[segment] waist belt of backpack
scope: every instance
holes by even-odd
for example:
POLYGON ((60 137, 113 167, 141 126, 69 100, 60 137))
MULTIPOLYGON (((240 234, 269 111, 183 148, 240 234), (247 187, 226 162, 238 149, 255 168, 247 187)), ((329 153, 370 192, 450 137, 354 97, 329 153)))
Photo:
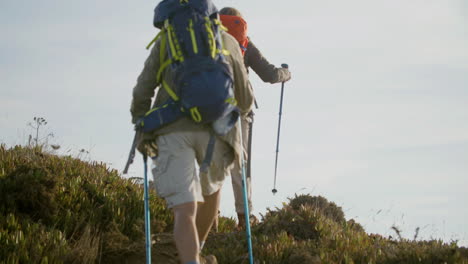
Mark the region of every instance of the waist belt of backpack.
MULTIPOLYGON (((181 111, 177 111, 179 108, 174 105, 167 104, 161 107, 156 108, 148 112, 140 123, 140 128, 142 132, 150 132, 158 129, 163 126, 173 122, 183 116, 187 115, 181 111), (165 112, 171 114, 167 115, 164 111, 167 110, 171 112, 165 112)), ((216 139, 216 135, 213 129, 210 127, 210 134, 208 143, 206 149, 204 158, 200 167, 200 173, 207 173, 212 161, 213 157, 216 139)), ((134 150, 136 147, 136 135, 132 146, 133 152, 131 151, 125 170, 126 171, 128 170, 128 166, 133 162, 134 154, 135 156, 134 150)))

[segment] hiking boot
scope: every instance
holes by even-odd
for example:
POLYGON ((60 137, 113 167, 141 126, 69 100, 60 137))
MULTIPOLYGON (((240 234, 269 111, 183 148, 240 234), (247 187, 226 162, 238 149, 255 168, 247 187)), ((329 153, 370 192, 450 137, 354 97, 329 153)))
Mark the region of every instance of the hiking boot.
POLYGON ((200 264, 218 264, 216 257, 213 255, 210 255, 206 256, 200 256, 200 264))
MULTIPOLYGON (((244 230, 246 228, 245 223, 245 214, 239 213, 238 214, 238 224, 237 228, 240 230, 244 230)), ((258 220, 254 215, 250 215, 249 219, 250 221, 250 226, 254 226, 254 225, 258 224, 259 221, 258 220)))

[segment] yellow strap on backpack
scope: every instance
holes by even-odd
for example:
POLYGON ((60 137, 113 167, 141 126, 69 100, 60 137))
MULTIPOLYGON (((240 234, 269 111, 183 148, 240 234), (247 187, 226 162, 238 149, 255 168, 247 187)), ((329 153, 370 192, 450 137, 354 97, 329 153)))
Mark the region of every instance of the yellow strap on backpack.
POLYGON ((161 82, 162 76, 162 74, 165 68, 169 66, 172 62, 171 58, 170 60, 169 58, 168 60, 164 62, 161 64, 160 65, 159 69, 157 73, 157 81, 160 82, 161 82))
POLYGON ((198 48, 196 39, 195 32, 193 28, 193 22, 191 18, 189 21, 189 26, 187 30, 191 33, 190 34, 192 42, 193 49, 195 54, 198 54, 198 48))
POLYGON ((229 97, 231 98, 227 98, 225 101, 225 102, 230 104, 234 106, 237 106, 237 100, 233 97, 229 97))
POLYGON ((164 104, 164 105, 157 107, 154 108, 148 111, 145 115, 146 116, 150 115, 151 113, 160 109, 166 108, 170 105, 168 104, 164 104))
POLYGON ((211 29, 212 24, 209 18, 210 17, 205 17, 205 26, 209 37, 208 40, 211 54, 212 58, 215 58, 217 52, 216 43, 213 30, 211 29))
POLYGON ((158 39, 159 38, 161 38, 163 36, 164 30, 161 30, 156 36, 146 47, 147 51, 158 39))
POLYGON ((218 25, 220 29, 227 32, 228 30, 228 28, 222 24, 222 22, 218 19, 213 19, 216 25, 218 25))
POLYGON ((175 48, 174 41, 172 37, 172 32, 171 34, 172 29, 170 25, 168 25, 167 30, 167 35, 169 46, 172 56, 174 59, 175 60, 179 60, 179 58, 177 52, 175 48))
MULTIPOLYGON (((212 52, 212 55, 213 59, 215 55, 213 55, 214 54, 218 53, 222 53, 223 55, 228 56, 230 55, 230 52, 228 50, 224 49, 224 40, 221 36, 221 49, 217 49, 216 47, 216 43, 214 39, 214 34, 212 30, 211 29, 211 21, 206 17, 207 23, 208 21, 210 26, 209 31, 207 27, 207 30, 212 37, 213 41, 214 44, 212 45, 214 50, 210 49, 212 52)), ((217 19, 213 19, 215 25, 217 25, 219 29, 220 29, 227 32, 228 30, 228 28, 223 25, 221 21, 217 19)), ((211 40, 210 43, 211 45, 211 40)))
POLYGON ((193 107, 190 109, 190 113, 193 120, 198 123, 202 121, 202 117, 197 107, 193 107))
POLYGON ((156 76, 157 82, 161 84, 168 94, 174 101, 178 101, 179 99, 175 92, 171 89, 167 82, 162 78, 162 74, 167 67, 174 61, 170 58, 166 60, 165 59, 167 53, 166 48, 167 41, 169 43, 169 48, 171 49, 171 53, 175 59, 182 60, 183 62, 183 57, 181 58, 179 57, 175 47, 174 42, 171 36, 171 31, 173 31, 171 26, 166 19, 164 27, 155 39, 149 44, 153 44, 158 38, 161 38, 160 55, 159 53, 160 61, 160 66, 156 76))
POLYGON ((160 65, 163 65, 166 55, 166 48, 167 38, 167 34, 163 34, 161 38, 160 52, 159 56, 160 60, 160 65))
POLYGON ((177 95, 175 93, 169 86, 166 81, 162 80, 162 82, 161 82, 163 87, 169 95, 174 101, 178 101, 179 99, 177 95))

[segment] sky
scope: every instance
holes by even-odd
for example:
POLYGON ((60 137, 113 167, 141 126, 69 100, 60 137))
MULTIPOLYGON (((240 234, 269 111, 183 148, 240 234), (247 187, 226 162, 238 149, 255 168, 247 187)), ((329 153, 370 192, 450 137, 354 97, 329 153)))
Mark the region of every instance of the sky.
MULTIPOLYGON (((288 62, 293 79, 285 84, 276 195, 272 195, 278 114, 281 84, 264 84, 252 71, 250 76, 259 105, 255 113, 252 174, 254 212, 258 217, 269 208, 279 207, 296 194, 322 195, 342 207, 348 219, 353 218, 364 226, 367 232, 394 236, 393 224, 402 230, 403 237, 412 238, 418 226, 420 239, 442 239, 448 242, 455 240, 468 247, 468 191, 468 3, 463 0, 377 0, 285 1, 267 0, 245 1, 214 1, 218 7, 233 6, 240 10, 249 25, 249 36, 270 62, 277 65, 288 62)), ((145 47, 158 31, 152 27, 153 10, 158 1, 91 0, 73 1, 46 0, 40 1, 0 0, 0 142, 9 146, 26 143, 32 129, 27 125, 35 117, 43 117, 49 122, 41 131, 42 135, 54 133, 48 141, 62 146, 60 153, 105 162, 120 172, 124 167, 133 135, 129 112, 132 90, 148 53, 145 47), (90 153, 79 153, 82 148, 90 153)), ((221 214, 227 216, 235 216, 231 180, 227 179, 222 195, 221 214)), ((128 176, 142 177, 143 171, 138 157, 128 176)))

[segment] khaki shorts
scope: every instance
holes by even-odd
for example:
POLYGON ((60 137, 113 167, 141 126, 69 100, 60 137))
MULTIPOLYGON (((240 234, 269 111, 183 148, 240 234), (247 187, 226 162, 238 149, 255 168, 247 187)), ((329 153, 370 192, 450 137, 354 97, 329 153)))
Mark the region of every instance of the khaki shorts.
POLYGON ((158 136, 156 142, 158 149, 158 155, 153 161, 154 166, 152 170, 157 194, 166 200, 168 208, 190 202, 204 202, 203 196, 208 196, 220 190, 228 172, 227 169, 228 161, 232 160, 233 151, 229 145, 220 139, 216 138, 213 156, 208 173, 199 174, 198 166, 203 162, 210 135, 207 129, 193 132, 185 131, 174 132, 158 136))

